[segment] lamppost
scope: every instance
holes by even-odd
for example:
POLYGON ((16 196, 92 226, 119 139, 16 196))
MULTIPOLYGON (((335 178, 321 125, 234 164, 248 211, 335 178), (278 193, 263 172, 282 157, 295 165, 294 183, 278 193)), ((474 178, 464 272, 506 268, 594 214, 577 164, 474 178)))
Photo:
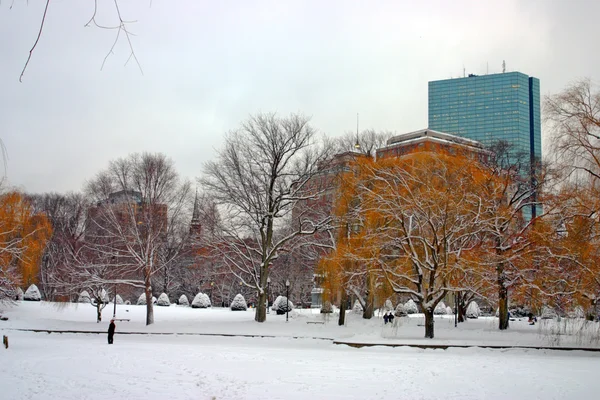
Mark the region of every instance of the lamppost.
POLYGON ((267 292, 266 301, 267 313, 269 313, 269 297, 270 289, 269 291, 270 285, 270 277, 268 277, 267 280, 267 292))
POLYGON ((455 292, 455 298, 454 296, 455 304, 455 327, 457 327, 458 313, 458 294, 459 293, 455 292))
POLYGON ((209 300, 210 298, 211 308, 212 306, 213 300, 212 298, 214 282, 211 282, 210 285, 210 295, 209 300))
POLYGON ((286 279, 285 286, 286 284, 286 322, 290 321, 289 320, 289 288, 290 284, 289 280, 286 279))
POLYGON ((113 319, 116 318, 116 314, 117 298, 117 285, 115 282, 114 287, 114 306, 113 315, 113 319))

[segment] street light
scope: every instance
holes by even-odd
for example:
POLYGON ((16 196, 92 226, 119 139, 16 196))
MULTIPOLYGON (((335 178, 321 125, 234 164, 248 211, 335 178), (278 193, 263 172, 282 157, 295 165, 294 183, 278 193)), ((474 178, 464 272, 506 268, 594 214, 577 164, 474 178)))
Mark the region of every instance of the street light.
POLYGON ((210 298, 211 308, 212 306, 213 300, 212 298, 214 282, 211 282, 210 285, 210 296, 209 300, 210 298))
POLYGON ((455 327, 457 327, 458 315, 458 294, 459 293, 455 292, 454 303, 455 301, 455 327))
POLYGON ((290 284, 289 280, 286 279, 285 286, 286 284, 286 322, 290 321, 289 320, 289 288, 290 284))
POLYGON ((271 281, 269 276, 267 279, 267 292, 266 301, 267 313, 269 313, 269 293, 270 281, 271 281))

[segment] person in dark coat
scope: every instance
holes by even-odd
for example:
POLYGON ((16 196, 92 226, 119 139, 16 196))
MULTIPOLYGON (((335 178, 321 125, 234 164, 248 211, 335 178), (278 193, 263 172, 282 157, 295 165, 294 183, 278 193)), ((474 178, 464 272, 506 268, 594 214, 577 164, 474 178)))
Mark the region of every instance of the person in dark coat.
POLYGON ((388 322, 391 323, 393 322, 394 316, 392 312, 390 312, 388 316, 388 322))
POLYGON ((384 321, 384 324, 387 324, 388 322, 388 313, 386 312, 383 317, 384 321))
POLYGON ((108 344, 113 344, 113 338, 115 331, 116 325, 115 327, 114 319, 112 319, 109 326, 108 333, 108 344))

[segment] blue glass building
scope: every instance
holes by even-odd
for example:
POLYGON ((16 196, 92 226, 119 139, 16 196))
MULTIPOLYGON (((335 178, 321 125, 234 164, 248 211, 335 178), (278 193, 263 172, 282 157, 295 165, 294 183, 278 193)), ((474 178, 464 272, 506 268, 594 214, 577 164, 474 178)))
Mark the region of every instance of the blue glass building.
POLYGON ((525 161, 541 161, 540 85, 538 79, 519 72, 509 72, 481 76, 471 75, 467 77, 429 82, 428 92, 428 125, 430 129, 453 134, 476 140, 488 147, 500 140, 510 143, 511 155, 526 154, 525 161))

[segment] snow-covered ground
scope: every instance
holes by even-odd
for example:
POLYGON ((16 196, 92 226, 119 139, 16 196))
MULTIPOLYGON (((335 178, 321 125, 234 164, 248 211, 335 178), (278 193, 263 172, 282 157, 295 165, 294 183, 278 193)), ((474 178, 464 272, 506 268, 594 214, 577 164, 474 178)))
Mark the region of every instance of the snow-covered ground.
MULTIPOLYGON (((23 302, 2 312, 10 320, 0 322, 0 333, 9 336, 9 350, 0 349, 0 399, 271 399, 480 399, 485 398, 536 399, 597 399, 597 379, 600 353, 577 351, 533 350, 522 349, 498 350, 476 348, 439 350, 426 350, 403 347, 367 347, 359 349, 333 344, 330 338, 371 343, 458 343, 542 345, 557 344, 555 336, 523 321, 513 321, 509 332, 497 332, 495 318, 472 320, 455 328, 449 318, 436 318, 436 340, 424 340, 420 317, 404 318, 398 327, 383 325, 380 317, 367 322, 356 315, 349 315, 347 326, 338 327, 335 317, 326 318, 309 310, 295 311, 287 324, 284 316, 269 314, 267 323, 259 324, 253 321, 254 311, 232 312, 226 309, 194 309, 176 306, 155 308, 155 325, 144 326, 145 307, 141 306, 118 306, 117 317, 131 320, 117 322, 117 332, 162 333, 182 333, 166 335, 116 334, 114 346, 107 345, 106 334, 54 334, 27 332, 18 329, 106 331, 112 312, 112 304, 104 310, 102 324, 95 323, 95 310, 88 304, 60 306, 50 303, 23 302), (244 335, 261 335, 265 337, 204 336, 195 334, 244 335), (324 324, 307 324, 308 321, 324 321, 324 324)), ((574 345, 583 339, 567 335, 562 335, 559 345, 574 345)))

